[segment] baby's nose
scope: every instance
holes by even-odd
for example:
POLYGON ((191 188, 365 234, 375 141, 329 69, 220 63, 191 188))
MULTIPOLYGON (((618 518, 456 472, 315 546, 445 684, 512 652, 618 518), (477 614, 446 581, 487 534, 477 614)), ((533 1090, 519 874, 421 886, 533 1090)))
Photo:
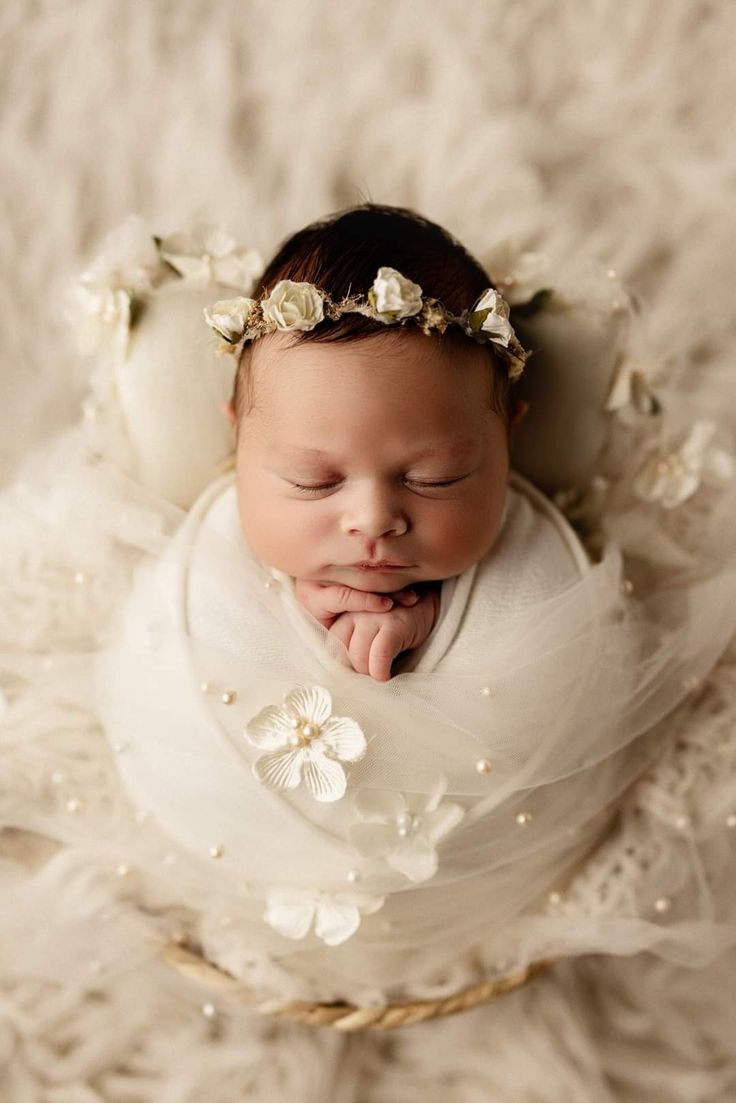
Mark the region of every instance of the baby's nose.
POLYGON ((342 521, 343 531, 348 534, 358 534, 374 540, 387 535, 401 535, 408 530, 408 520, 403 511, 388 493, 372 490, 357 496, 346 509, 342 521))

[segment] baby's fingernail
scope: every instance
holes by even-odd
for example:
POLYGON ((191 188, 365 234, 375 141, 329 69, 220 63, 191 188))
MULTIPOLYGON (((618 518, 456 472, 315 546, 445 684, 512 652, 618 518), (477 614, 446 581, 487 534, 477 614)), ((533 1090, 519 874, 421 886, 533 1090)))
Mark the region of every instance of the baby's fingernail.
POLYGON ((381 607, 386 609, 391 608, 393 604, 393 600, 387 597, 383 597, 379 599, 379 603, 381 607))

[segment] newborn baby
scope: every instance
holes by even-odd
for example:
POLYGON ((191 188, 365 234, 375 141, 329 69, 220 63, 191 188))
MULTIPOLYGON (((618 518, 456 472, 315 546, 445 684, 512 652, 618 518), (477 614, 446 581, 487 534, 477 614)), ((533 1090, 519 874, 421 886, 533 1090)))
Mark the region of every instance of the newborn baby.
POLYGON ((619 792, 629 766, 615 754, 630 732, 618 724, 642 650, 621 621, 620 559, 614 552, 591 567, 576 536, 553 505, 509 469, 509 434, 523 410, 509 392, 526 359, 508 320, 508 309, 481 267, 446 232, 408 212, 368 206, 307 228, 288 240, 264 272, 257 297, 222 300, 207 308, 207 320, 240 355, 228 412, 236 434, 235 470, 205 488, 172 538, 138 570, 122 623, 99 667, 97 710, 113 747, 124 746, 118 767, 137 804, 180 844, 214 863, 212 893, 191 891, 214 923, 220 893, 223 911, 243 923, 235 951, 208 932, 205 953, 239 975, 243 949, 306 975, 325 999, 427 976, 490 931, 508 931, 516 916, 590 849, 591 832, 573 833, 596 816, 595 833, 605 826, 608 795, 619 792))
MULTIPOLYGON (((277 329, 244 346, 228 411, 235 432, 238 505, 243 535, 260 561, 293 577, 300 604, 345 645, 354 669, 379 681, 389 680, 396 657, 421 645, 431 633, 439 613, 441 584, 483 559, 495 541, 503 514, 509 470, 509 432, 524 410, 509 397, 509 369, 500 356, 514 335, 500 312, 498 342, 476 343, 457 327, 425 334, 415 325, 389 325, 356 312, 308 328, 277 329)), ((470 307, 490 284, 486 273, 446 232, 407 211, 367 207, 306 229, 287 241, 262 276, 263 289, 277 288, 269 301, 276 316, 311 322, 308 284, 311 280, 334 301, 368 290, 380 265, 392 264, 384 289, 389 307, 405 309, 414 286, 459 315, 470 307), (295 300, 295 284, 305 298, 295 300)))

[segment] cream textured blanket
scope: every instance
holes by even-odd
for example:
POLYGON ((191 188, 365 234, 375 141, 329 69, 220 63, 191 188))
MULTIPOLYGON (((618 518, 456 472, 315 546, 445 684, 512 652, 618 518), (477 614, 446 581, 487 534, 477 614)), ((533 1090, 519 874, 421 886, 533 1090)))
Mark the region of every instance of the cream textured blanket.
MULTIPOLYGON (((734 148, 727 142, 734 100, 734 69, 724 45, 736 32, 736 13, 730 3, 530 2, 515 5, 469 0, 461 10, 436 0, 378 5, 217 0, 135 5, 98 0, 63 5, 19 0, 0 14, 3 96, 4 216, 0 221, 0 477, 8 481, 25 451, 75 420, 88 375, 66 340, 60 298, 70 275, 129 210, 143 213, 164 233, 213 216, 265 252, 303 223, 360 197, 410 204, 449 227, 481 256, 507 236, 552 256, 560 271, 574 258, 595 258, 622 273, 646 306, 647 339, 639 351, 668 365, 667 412, 683 427, 698 416, 733 424, 734 148)), ((116 776, 95 724, 67 710, 60 716, 35 700, 4 716, 2 735, 2 978, 0 1095, 12 1103, 155 1103, 322 1102, 336 1103, 538 1101, 542 1103, 722 1103, 736 1094, 733 956, 696 971, 649 957, 596 957, 563 963, 525 989, 476 1012, 392 1037, 338 1038, 243 1017, 163 969, 124 905, 134 872, 118 875, 125 853, 104 844, 116 776), (63 840, 66 851, 31 884, 15 862, 11 823, 63 840), (50 978, 50 948, 62 947, 68 968, 55 984, 50 978)), ((736 656, 729 650, 693 703, 683 751, 664 756, 651 780, 622 811, 622 845, 591 873, 589 889, 618 909, 631 891, 631 860, 648 866, 640 886, 664 926, 672 919, 666 901, 681 869, 691 869, 702 838, 720 875, 692 890, 717 918, 733 914, 734 759, 729 750, 736 721, 736 656)), ((107 555, 89 515, 64 508, 47 470, 37 462, 0 501, 2 647, 37 652, 88 647, 107 620, 131 564, 118 545, 102 570, 74 580, 107 555)), ((73 461, 62 447, 47 465, 57 475, 73 461)), ((165 838, 154 857, 177 880, 165 838)), ((623 524, 630 544, 645 537, 623 524)), ((28 862, 49 857, 41 845, 28 862)))

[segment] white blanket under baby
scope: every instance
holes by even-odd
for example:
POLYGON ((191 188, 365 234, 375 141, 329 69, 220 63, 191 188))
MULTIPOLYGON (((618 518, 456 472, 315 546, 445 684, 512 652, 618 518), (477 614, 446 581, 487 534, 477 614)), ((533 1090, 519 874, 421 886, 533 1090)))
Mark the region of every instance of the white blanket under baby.
MULTIPOLYGON (((302 991, 323 999, 402 994, 477 945, 513 930, 521 914, 573 871, 606 829, 619 796, 649 761, 665 717, 687 693, 686 679, 710 669, 731 629, 720 580, 696 579, 689 590, 657 597, 645 608, 622 587, 621 557, 614 545, 592 566, 576 536, 556 509, 524 479, 512 474, 500 536, 483 561, 443 586, 440 620, 423 647, 408 656, 389 683, 378 683, 352 670, 343 647, 298 604, 291 579, 262 565, 249 550, 239 527, 233 477, 229 474, 206 489, 162 557, 142 563, 119 630, 97 664, 96 701, 128 792, 197 867, 197 883, 209 885, 205 942, 208 954, 245 979, 265 961, 303 980, 302 991)), ((534 948, 515 945, 520 957, 534 948)))

